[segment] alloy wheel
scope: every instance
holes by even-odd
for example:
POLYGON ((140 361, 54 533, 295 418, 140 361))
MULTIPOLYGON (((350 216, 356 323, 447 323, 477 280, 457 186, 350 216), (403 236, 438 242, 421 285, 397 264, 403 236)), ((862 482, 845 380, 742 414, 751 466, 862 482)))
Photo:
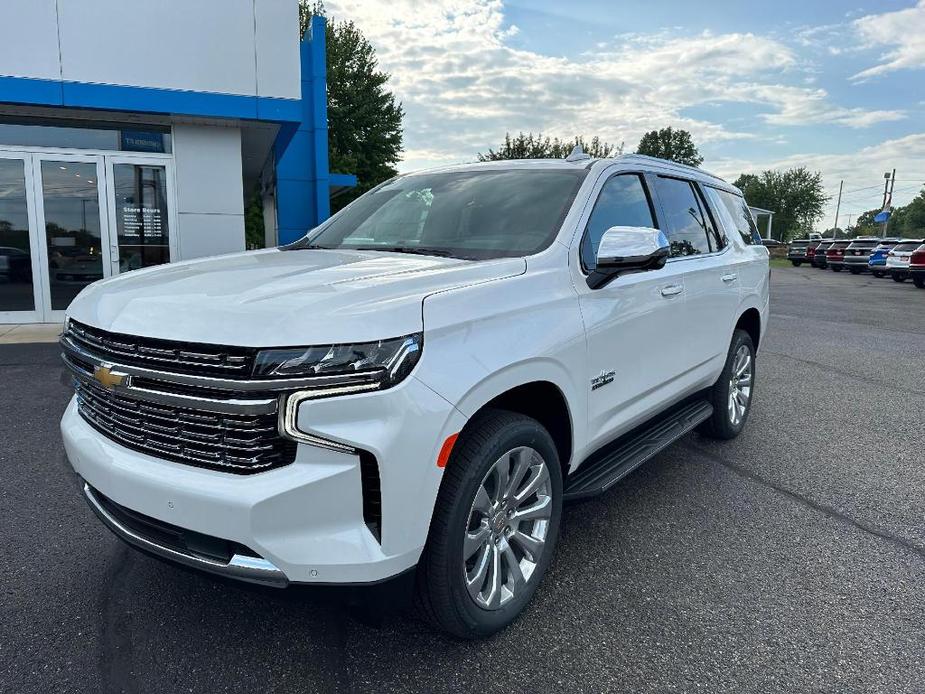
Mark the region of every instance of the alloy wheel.
POLYGON ((500 609, 522 591, 536 569, 545 548, 553 506, 550 474, 545 460, 534 448, 524 446, 511 449, 495 461, 480 484, 470 510, 464 539, 463 568, 468 593, 478 607, 488 610, 500 609))
POLYGON ((743 344, 738 349, 733 360, 732 373, 729 386, 728 411, 730 421, 733 426, 738 426, 744 418, 748 405, 752 389, 753 363, 751 352, 747 346, 743 344))

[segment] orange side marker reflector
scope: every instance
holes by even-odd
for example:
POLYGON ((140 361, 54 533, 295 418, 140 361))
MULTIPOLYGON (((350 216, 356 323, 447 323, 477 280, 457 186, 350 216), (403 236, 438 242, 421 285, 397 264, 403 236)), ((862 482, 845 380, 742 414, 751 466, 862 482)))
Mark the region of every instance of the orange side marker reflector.
POLYGON ((449 436, 444 442, 437 459, 437 467, 444 468, 447 464, 451 454, 454 445, 460 433, 456 433, 449 436))

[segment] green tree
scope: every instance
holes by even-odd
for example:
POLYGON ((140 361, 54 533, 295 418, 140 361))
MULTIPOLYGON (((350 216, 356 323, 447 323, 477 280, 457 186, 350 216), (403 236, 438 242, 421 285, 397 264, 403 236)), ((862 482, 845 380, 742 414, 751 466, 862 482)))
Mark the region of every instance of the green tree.
POLYGON ((582 136, 577 136, 570 140, 562 140, 531 133, 526 134, 522 132, 513 138, 508 132, 501 147, 497 150, 489 149, 487 153, 477 153, 478 161, 489 161, 519 159, 564 158, 568 156, 576 145, 580 145, 583 151, 595 158, 606 158, 622 154, 623 150, 623 145, 616 146, 603 141, 597 135, 590 140, 585 140, 582 136))
POLYGON ((637 148, 637 153, 669 160, 679 163, 697 167, 702 163, 703 159, 694 143, 690 133, 682 129, 675 129, 669 126, 660 130, 647 131, 642 137, 637 148))
POLYGON ((264 248, 266 243, 265 234, 265 228, 263 214, 263 202, 259 189, 254 191, 249 200, 247 200, 245 208, 245 241, 247 249, 253 249, 264 248))
MULTIPOLYGON (((335 206, 342 207, 365 191, 396 175, 395 165, 401 158, 403 134, 402 123, 404 112, 401 104, 387 88, 390 75, 379 69, 375 50, 352 21, 340 21, 329 19, 326 26, 327 93, 329 166, 331 171, 356 174, 359 186, 335 199, 335 206)), ((301 34, 305 33, 313 15, 325 16, 326 12, 322 2, 311 3, 300 0, 299 8, 301 34)))
POLYGON ((908 205, 894 209, 888 228, 888 234, 893 235, 898 235, 909 238, 920 238, 925 237, 925 187, 908 205))
POLYGON ((768 170, 758 174, 743 174, 733 184, 741 189, 750 205, 774 211, 774 218, 772 235, 782 241, 788 241, 793 238, 807 234, 821 217, 826 203, 830 199, 823 191, 821 172, 811 172, 804 167, 800 167, 782 171, 768 170))

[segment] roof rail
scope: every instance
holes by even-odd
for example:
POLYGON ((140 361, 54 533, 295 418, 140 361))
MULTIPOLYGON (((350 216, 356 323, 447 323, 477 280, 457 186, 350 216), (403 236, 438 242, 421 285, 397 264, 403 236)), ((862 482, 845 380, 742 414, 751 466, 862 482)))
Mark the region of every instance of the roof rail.
POLYGON ((698 173, 704 176, 715 179, 719 181, 726 182, 720 176, 713 174, 697 167, 692 166, 680 163, 670 160, 652 156, 634 153, 628 154, 620 155, 614 159, 629 158, 635 158, 655 163, 659 163, 689 171, 698 173))

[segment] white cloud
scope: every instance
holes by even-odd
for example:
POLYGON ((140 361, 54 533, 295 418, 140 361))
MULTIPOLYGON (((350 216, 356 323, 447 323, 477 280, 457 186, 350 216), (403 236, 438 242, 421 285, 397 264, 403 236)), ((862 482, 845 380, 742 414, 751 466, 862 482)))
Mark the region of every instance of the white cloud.
POLYGON ((765 169, 782 169, 804 166, 813 171, 821 171, 826 189, 832 197, 817 228, 822 229, 831 227, 834 221, 838 181, 844 180, 844 194, 839 217, 840 226, 847 225, 849 214, 854 220, 861 212, 879 207, 882 201, 883 174, 896 166, 897 178, 893 203, 896 207, 908 203, 925 186, 925 132, 888 140, 850 153, 793 155, 764 164, 757 162, 728 159, 708 161, 706 165, 731 182, 741 173, 756 173, 765 169))
POLYGON ((881 62, 854 75, 854 80, 864 80, 898 70, 920 68, 925 67, 925 0, 921 0, 913 7, 897 11, 864 16, 854 21, 854 27, 867 47, 889 47, 881 58, 881 62))
POLYGON ((778 127, 819 123, 855 128, 904 117, 902 112, 853 109, 830 104, 827 92, 814 86, 788 86, 787 76, 802 77, 804 67, 791 48, 778 40, 748 33, 683 35, 672 33, 622 35, 602 48, 589 43, 588 52, 576 57, 553 56, 512 47, 508 41, 516 29, 506 23, 502 0, 394 0, 388 4, 371 0, 328 0, 332 17, 353 19, 376 48, 382 67, 392 74, 391 87, 406 107, 404 170, 451 161, 472 161, 476 154, 498 144, 506 132, 533 131, 555 136, 594 135, 632 148, 645 130, 672 125, 689 129, 699 144, 755 136, 704 118, 685 115, 691 107, 736 102, 758 105, 763 121, 778 127))

